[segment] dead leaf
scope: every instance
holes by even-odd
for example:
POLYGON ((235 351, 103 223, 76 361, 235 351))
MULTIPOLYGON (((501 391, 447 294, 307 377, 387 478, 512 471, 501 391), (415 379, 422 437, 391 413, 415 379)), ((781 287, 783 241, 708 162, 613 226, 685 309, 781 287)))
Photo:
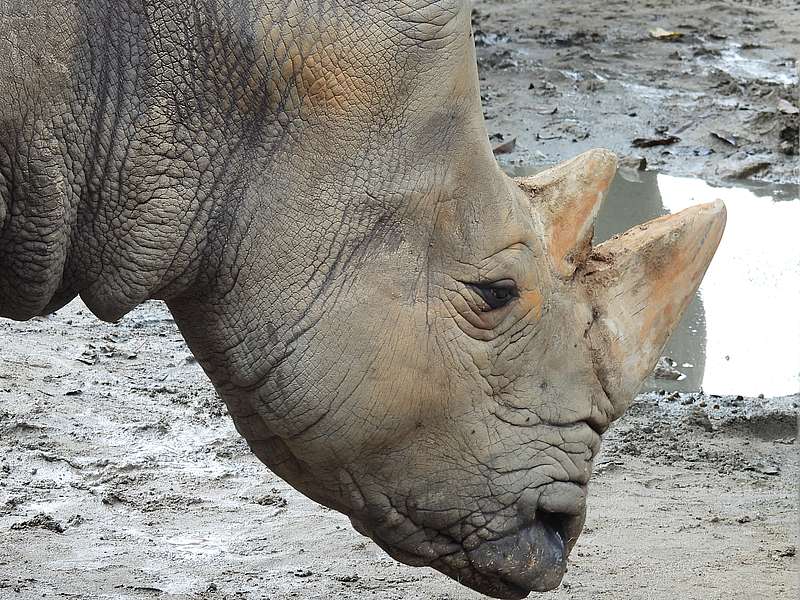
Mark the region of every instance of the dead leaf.
POLYGON ((682 37, 684 33, 673 31, 669 31, 659 27, 649 30, 649 34, 652 38, 661 40, 666 41, 673 41, 678 39, 682 37))
POLYGON ((632 146, 639 148, 647 148, 657 146, 670 145, 680 141, 679 137, 672 135, 668 135, 664 136, 651 138, 635 138, 632 142, 632 146))
POLYGON ((717 131, 710 131, 711 136, 732 146, 737 147, 740 145, 740 138, 734 134, 723 130, 717 131))

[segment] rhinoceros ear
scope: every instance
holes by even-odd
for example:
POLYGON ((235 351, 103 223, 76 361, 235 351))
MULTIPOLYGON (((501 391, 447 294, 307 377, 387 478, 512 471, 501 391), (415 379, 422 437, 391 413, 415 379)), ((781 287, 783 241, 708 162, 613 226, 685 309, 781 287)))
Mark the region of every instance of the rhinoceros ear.
POLYGON ((587 152, 569 161, 530 177, 516 179, 517 184, 528 196, 536 213, 542 221, 545 234, 544 242, 556 273, 563 278, 570 278, 590 253, 594 222, 603 200, 616 172, 617 158, 611 151, 596 149, 587 152))
POLYGON ((579 274, 579 284, 589 296, 593 309, 593 320, 585 333, 593 352, 597 374, 619 415, 649 374, 698 287, 720 242, 726 221, 726 208, 720 200, 713 203, 694 206, 676 214, 668 215, 638 226, 595 247, 579 274))

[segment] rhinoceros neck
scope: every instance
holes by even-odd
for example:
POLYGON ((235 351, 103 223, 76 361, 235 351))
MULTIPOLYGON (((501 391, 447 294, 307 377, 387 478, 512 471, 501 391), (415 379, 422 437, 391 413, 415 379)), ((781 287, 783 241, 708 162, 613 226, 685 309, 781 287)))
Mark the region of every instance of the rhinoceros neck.
POLYGON ((252 18, 245 14, 225 13, 229 22, 221 23, 219 14, 195 12, 177 1, 142 6, 139 2, 53 2, 0 4, 0 44, 4 63, 0 83, 0 315, 25 318, 55 309, 79 293, 97 316, 113 321, 147 298, 169 298, 195 281, 208 261, 210 231, 224 237, 235 209, 221 205, 241 197, 247 169, 254 168, 251 151, 264 131, 266 113, 244 109, 258 105, 261 87, 250 85, 246 40, 252 39, 252 18))

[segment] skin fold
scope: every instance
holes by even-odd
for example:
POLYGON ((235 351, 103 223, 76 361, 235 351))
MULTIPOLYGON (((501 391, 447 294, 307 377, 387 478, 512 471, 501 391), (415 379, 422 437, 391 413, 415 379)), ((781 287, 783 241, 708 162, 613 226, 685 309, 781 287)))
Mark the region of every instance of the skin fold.
POLYGON ((404 563, 434 567, 465 585, 498 598, 516 598, 558 586, 584 521, 588 481, 602 433, 630 402, 698 285, 723 232, 724 206, 707 204, 645 225, 593 249, 590 242, 594 216, 615 171, 615 157, 599 149, 533 178, 515 181, 502 174, 490 151, 482 116, 468 1, 424 2, 169 0, 39 0, 0 4, 0 315, 21 320, 56 310, 78 295, 99 318, 113 322, 147 299, 163 299, 256 456, 305 495, 348 515, 356 528, 404 563))

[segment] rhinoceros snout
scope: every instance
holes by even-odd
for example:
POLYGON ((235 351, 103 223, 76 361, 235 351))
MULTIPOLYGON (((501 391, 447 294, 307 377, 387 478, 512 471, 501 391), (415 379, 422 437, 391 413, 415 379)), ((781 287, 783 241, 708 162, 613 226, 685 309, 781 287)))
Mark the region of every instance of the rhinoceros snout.
POLYGON ((503 511, 509 516, 505 519, 498 513, 490 512, 469 522, 453 524, 444 531, 437 531, 419 524, 412 518, 392 510, 391 515, 376 520, 365 513, 361 518, 351 515, 351 523, 359 533, 371 538, 394 558, 410 565, 433 567, 463 584, 491 597, 503 599, 523 598, 532 592, 544 592, 558 587, 566 571, 567 559, 581 532, 585 521, 587 489, 585 482, 557 481, 531 489, 503 511), (457 531, 470 532, 463 537, 458 537, 457 531), (486 524, 479 528, 474 521, 481 521, 486 524))
POLYGON ((470 559, 476 570, 495 582, 497 588, 486 591, 497 598, 523 598, 533 591, 542 592, 552 590, 559 585, 566 571, 569 548, 567 542, 569 529, 575 528, 574 521, 583 520, 579 517, 541 511, 533 522, 520 530, 495 541, 486 542, 470 553, 470 559))
POLYGON ((585 521, 587 489, 585 485, 569 482, 554 482, 537 491, 533 502, 522 501, 519 508, 522 515, 532 514, 532 518, 524 520, 522 526, 495 539, 485 542, 468 553, 473 568, 494 587, 481 586, 484 592, 499 598, 519 598, 527 596, 531 592, 542 592, 551 590, 559 586, 566 571, 567 559, 581 532, 585 521))

